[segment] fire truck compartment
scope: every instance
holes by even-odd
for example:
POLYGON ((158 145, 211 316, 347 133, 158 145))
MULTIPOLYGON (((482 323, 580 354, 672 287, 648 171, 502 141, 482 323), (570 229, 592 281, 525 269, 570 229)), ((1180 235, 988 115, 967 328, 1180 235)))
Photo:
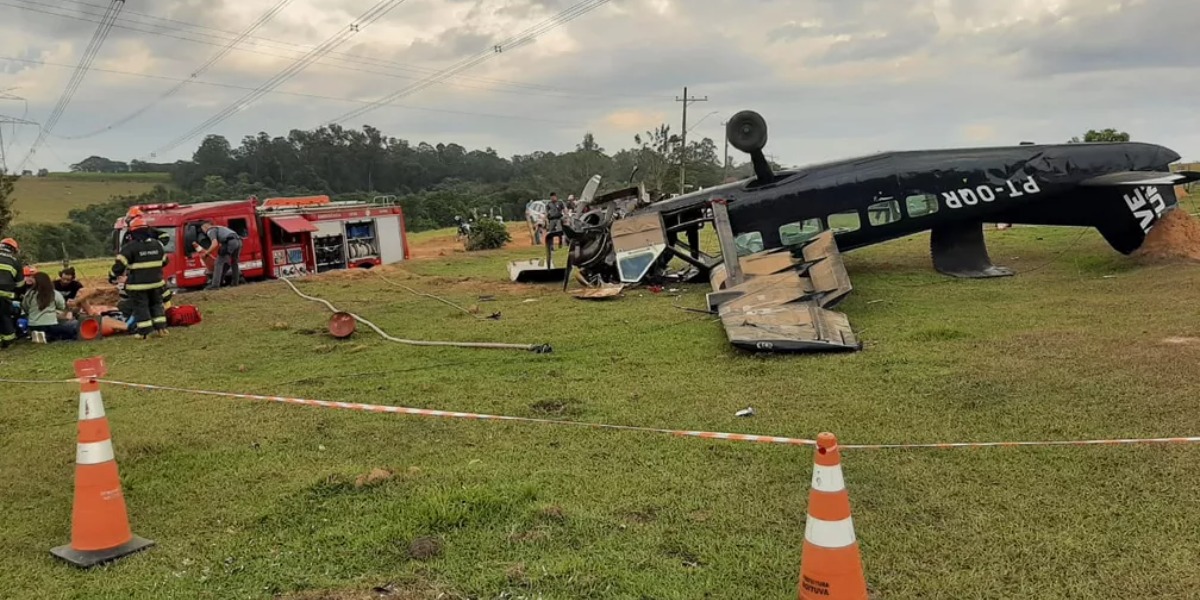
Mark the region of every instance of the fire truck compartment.
POLYGON ((275 217, 270 220, 276 224, 285 231, 289 233, 296 234, 318 231, 318 228, 305 218, 298 216, 286 216, 284 217, 275 217))

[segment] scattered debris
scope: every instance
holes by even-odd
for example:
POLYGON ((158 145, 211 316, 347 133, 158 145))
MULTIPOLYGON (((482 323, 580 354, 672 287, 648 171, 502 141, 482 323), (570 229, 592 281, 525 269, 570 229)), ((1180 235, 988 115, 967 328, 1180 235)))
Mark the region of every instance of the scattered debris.
POLYGON ((747 407, 747 408, 740 410, 735 413, 735 416, 740 417, 747 417, 752 416, 756 413, 752 407, 747 407))
POLYGON ((619 296, 626 287, 622 284, 611 284, 605 283, 597 287, 584 288, 576 290, 571 293, 573 297, 580 299, 601 300, 613 298, 619 296))
POLYGON ((290 325, 286 322, 282 321, 277 321, 272 325, 272 329, 279 331, 286 330, 290 329, 290 325))

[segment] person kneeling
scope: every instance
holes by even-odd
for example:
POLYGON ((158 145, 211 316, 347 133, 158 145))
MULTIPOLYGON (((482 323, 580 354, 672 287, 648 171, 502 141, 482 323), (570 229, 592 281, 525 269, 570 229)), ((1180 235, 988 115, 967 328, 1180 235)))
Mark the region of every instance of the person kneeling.
POLYGON ((67 310, 66 302, 62 294, 56 290, 48 274, 39 271, 33 277, 33 287, 22 297, 22 308, 28 316, 28 325, 33 341, 43 343, 78 339, 79 324, 67 310))

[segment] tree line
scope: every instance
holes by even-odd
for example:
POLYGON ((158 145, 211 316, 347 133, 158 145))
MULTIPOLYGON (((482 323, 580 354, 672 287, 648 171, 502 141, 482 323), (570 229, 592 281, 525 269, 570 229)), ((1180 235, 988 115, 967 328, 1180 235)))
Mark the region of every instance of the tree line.
POLYGON ((456 215, 499 214, 510 220, 523 218, 525 203, 557 193, 563 198, 580 192, 592 175, 602 176, 601 191, 641 182, 655 195, 680 194, 680 167, 684 168, 688 191, 750 174, 750 163, 724 163, 712 138, 688 141, 686 152, 669 125, 664 124, 633 137, 633 146, 609 153, 587 132, 573 150, 563 152, 539 151, 505 158, 491 148, 469 150, 458 143, 416 143, 387 135, 370 125, 356 130, 333 125, 310 130, 292 130, 285 136, 272 136, 265 132, 245 136, 236 147, 224 136, 208 135, 200 143, 190 159, 171 163, 125 162, 94 155, 70 166, 74 172, 169 172, 171 186, 158 186, 146 194, 113 197, 108 202, 70 211, 66 224, 14 224, 8 197, 15 177, 5 176, 9 194, 0 184, 0 232, 20 239, 29 260, 49 261, 109 255, 112 225, 132 204, 171 202, 190 203, 241 198, 325 194, 336 200, 392 200, 403 207, 409 232, 452 226, 456 215))

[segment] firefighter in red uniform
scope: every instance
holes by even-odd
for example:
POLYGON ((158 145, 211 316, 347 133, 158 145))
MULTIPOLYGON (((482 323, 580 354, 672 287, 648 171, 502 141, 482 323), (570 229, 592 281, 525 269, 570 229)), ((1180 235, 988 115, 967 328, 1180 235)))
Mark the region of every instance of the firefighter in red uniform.
POLYGON ((109 281, 113 282, 122 275, 126 275, 125 288, 135 320, 137 335, 144 340, 153 329, 159 336, 167 334, 167 323, 163 303, 163 290, 166 284, 163 278, 163 267, 167 259, 163 245, 142 217, 134 217, 130 222, 131 241, 123 245, 110 272, 109 281))
POLYGON ((16 319, 19 313, 14 308, 13 303, 25 289, 24 267, 18 256, 19 246, 13 238, 6 238, 0 241, 0 349, 6 348, 16 340, 16 319))

